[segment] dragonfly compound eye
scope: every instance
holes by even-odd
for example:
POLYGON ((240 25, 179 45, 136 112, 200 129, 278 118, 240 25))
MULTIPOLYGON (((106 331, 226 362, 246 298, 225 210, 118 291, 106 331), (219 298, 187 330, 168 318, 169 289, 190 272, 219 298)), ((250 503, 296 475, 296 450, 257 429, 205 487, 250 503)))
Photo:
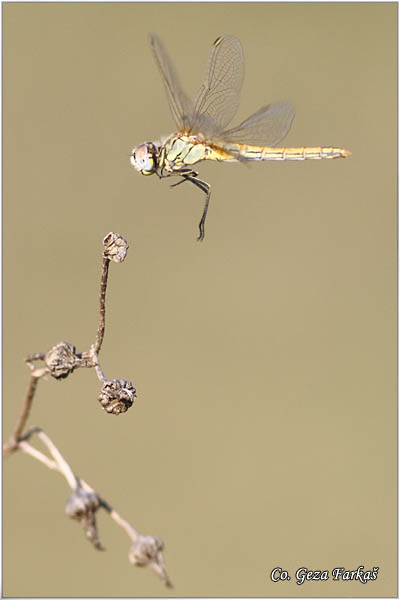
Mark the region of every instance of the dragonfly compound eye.
POLYGON ((151 175, 156 171, 157 167, 157 158, 156 160, 157 152, 155 147, 153 143, 148 142, 140 145, 134 149, 130 158, 131 164, 139 171, 144 175, 151 175))

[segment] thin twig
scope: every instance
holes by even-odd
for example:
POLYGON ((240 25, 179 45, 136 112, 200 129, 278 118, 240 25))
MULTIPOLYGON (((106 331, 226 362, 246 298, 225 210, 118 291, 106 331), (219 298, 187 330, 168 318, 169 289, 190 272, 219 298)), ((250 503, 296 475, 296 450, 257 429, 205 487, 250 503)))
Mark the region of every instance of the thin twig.
POLYGON ((106 382, 106 378, 99 364, 96 364, 95 367, 96 373, 98 377, 98 378, 102 383, 106 382))
MULTIPOLYGON (((149 540, 156 540, 156 538, 143 536, 128 522, 104 499, 84 480, 76 476, 69 465, 50 438, 40 428, 36 427, 29 430, 18 443, 17 447, 52 470, 60 472, 66 479, 71 489, 76 490, 78 485, 87 492, 95 494, 100 502, 100 506, 104 508, 117 525, 123 529, 133 543, 145 543, 149 540), (53 460, 32 446, 26 440, 30 438, 35 432, 41 440, 46 446, 53 458, 53 460)), ((135 564, 148 564, 162 580, 167 587, 173 587, 165 568, 161 551, 162 545, 154 556, 150 557, 146 556, 147 563, 145 563, 130 559, 135 564)))
POLYGON ((127 521, 123 519, 115 509, 112 509, 110 513, 110 517, 122 528, 123 528, 132 541, 136 540, 139 534, 138 533, 127 521))
MULTIPOLYGON (((58 471, 63 474, 72 489, 76 488, 78 479, 74 474, 70 466, 61 454, 50 438, 40 428, 34 428, 25 436, 25 440, 19 442, 18 447, 26 453, 35 458, 52 470, 58 471), (46 445, 54 460, 49 459, 46 455, 36 449, 27 442, 26 438, 30 437, 33 433, 37 433, 42 442, 46 445)), ((98 497, 100 502, 103 507, 110 515, 113 520, 122 528, 123 528, 132 541, 136 540, 139 534, 127 521, 122 518, 116 510, 112 508, 110 504, 105 500, 84 480, 79 478, 80 485, 85 491, 95 493, 98 497)))
POLYGON ((19 441, 18 440, 24 428, 28 418, 32 404, 33 398, 36 391, 39 379, 38 377, 32 375, 29 384, 27 393, 25 399, 24 403, 23 410, 17 422, 17 424, 12 435, 15 441, 19 441))
POLYGON ((41 428, 35 427, 28 431, 18 443, 18 447, 22 449, 27 454, 38 460, 44 464, 49 468, 60 472, 65 478, 71 489, 75 490, 77 486, 77 479, 68 463, 65 460, 57 448, 41 428), (53 460, 29 444, 27 441, 35 432, 41 440, 46 446, 53 458, 53 460))
POLYGON ((96 334, 96 338, 94 346, 94 350, 96 355, 99 353, 104 338, 105 326, 105 301, 107 285, 108 278, 108 274, 110 259, 103 257, 102 273, 100 287, 100 317, 98 329, 96 334))
POLYGON ((41 440, 47 447, 49 451, 58 465, 60 471, 65 477, 72 490, 75 489, 77 485, 77 480, 70 466, 65 460, 57 448, 53 443, 49 437, 42 431, 38 432, 38 436, 41 440))
POLYGON ((109 513, 111 518, 125 531, 132 541, 135 541, 139 535, 139 534, 127 521, 123 519, 115 509, 96 492, 87 482, 80 478, 81 487, 86 491, 96 493, 103 508, 109 513))
POLYGON ((37 388, 38 382, 40 377, 35 375, 31 374, 31 376, 28 388, 23 407, 22 412, 17 422, 13 432, 10 437, 8 442, 3 446, 3 454, 6 454, 16 449, 21 435, 26 423, 29 416, 30 411, 35 393, 37 388))
POLYGON ((124 261, 129 246, 126 240, 119 234, 110 231, 103 240, 104 248, 100 288, 100 316, 95 341, 88 352, 76 353, 76 348, 70 343, 63 341, 55 345, 46 353, 37 353, 29 355, 25 360, 31 371, 30 379, 21 414, 8 441, 3 447, 3 453, 6 454, 19 449, 52 470, 62 474, 73 491, 67 503, 65 511, 67 515, 81 522, 85 530, 87 536, 97 549, 104 550, 97 534, 95 512, 102 506, 113 520, 123 529, 132 542, 128 556, 131 563, 140 566, 149 565, 169 588, 173 586, 165 569, 162 553, 164 546, 162 540, 153 536, 142 535, 137 531, 104 499, 84 481, 76 476, 53 442, 38 426, 23 433, 29 416, 39 379, 48 374, 57 379, 65 378, 78 367, 95 367, 98 378, 103 384, 99 400, 105 411, 117 414, 124 412, 132 405, 136 396, 136 390, 131 382, 123 379, 106 379, 99 363, 98 356, 103 342, 105 330, 105 304, 110 260, 119 263, 124 261), (35 432, 46 447, 51 457, 36 449, 28 441, 35 432), (45 367, 35 367, 35 361, 44 361, 45 367))
POLYGON ((59 466, 56 461, 49 459, 46 455, 39 451, 35 448, 25 441, 20 441, 18 446, 23 452, 35 458, 41 462, 50 469, 53 470, 59 471, 59 466))

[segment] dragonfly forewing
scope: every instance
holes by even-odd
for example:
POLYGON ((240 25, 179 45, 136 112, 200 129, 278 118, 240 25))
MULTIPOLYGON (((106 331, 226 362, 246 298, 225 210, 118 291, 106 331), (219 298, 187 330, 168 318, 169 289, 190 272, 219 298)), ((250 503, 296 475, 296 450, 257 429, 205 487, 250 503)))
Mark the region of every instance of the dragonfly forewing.
POLYGON ((244 78, 244 56, 242 46, 239 39, 231 35, 216 38, 209 59, 205 77, 194 102, 194 111, 190 130, 195 133, 200 132, 208 138, 212 138, 218 133, 222 132, 235 116, 240 102, 240 95, 244 78), (208 127, 209 131, 204 131, 204 127, 208 127))
POLYGON ((165 88, 170 109, 178 128, 183 131, 187 129, 190 125, 190 117, 193 113, 193 104, 182 87, 176 70, 160 38, 155 34, 149 34, 150 43, 156 63, 159 69, 165 88))

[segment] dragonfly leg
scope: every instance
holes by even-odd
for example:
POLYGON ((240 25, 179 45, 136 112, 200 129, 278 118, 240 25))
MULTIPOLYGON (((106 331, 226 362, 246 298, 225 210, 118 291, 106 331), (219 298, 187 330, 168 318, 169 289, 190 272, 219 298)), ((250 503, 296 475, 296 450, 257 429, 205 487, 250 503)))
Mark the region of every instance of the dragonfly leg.
MULTIPOLYGON (((210 185, 206 182, 197 179, 197 184, 202 184, 202 186, 199 186, 203 191, 206 195, 206 198, 201 219, 199 225, 199 237, 196 239, 199 241, 203 241, 205 233, 204 227, 208 209, 211 192, 210 194, 210 185)), ((196 179, 192 181, 196 184, 196 179)))
POLYGON ((197 177, 198 173, 189 169, 185 170, 182 170, 178 173, 176 174, 183 178, 181 180, 174 184, 170 184, 171 188, 175 187, 189 180, 189 176, 197 177))
POLYGON ((204 227, 209 204, 210 196, 210 185, 206 182, 202 180, 197 179, 198 173, 194 171, 188 169, 186 172, 182 171, 178 174, 183 178, 176 183, 171 185, 170 187, 175 187, 187 181, 192 183, 198 187, 205 193, 206 197, 205 203, 201 219, 199 223, 199 235, 197 239, 199 241, 203 241, 205 234, 205 229, 204 227))

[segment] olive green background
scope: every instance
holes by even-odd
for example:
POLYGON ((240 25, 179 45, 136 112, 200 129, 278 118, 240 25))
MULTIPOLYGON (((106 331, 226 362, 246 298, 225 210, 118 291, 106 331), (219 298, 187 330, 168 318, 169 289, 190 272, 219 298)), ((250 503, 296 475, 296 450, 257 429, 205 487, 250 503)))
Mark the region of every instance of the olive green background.
POLYGON ((112 230, 123 234, 131 244, 126 262, 110 267, 105 340, 100 358, 106 376, 131 379, 139 392, 135 406, 119 418, 105 414, 96 400, 100 387, 94 371, 81 370, 61 383, 50 378, 40 383, 29 424, 43 427, 72 466, 141 532, 164 539, 166 565, 176 588, 168 592, 151 570, 134 568, 128 561, 129 539, 103 512, 98 516, 100 534, 108 552, 96 552, 85 539, 80 526, 63 515, 69 490, 63 478, 21 453, 4 461, 3 594, 7 596, 396 596, 396 171, 397 7, 394 3, 278 4, 3 4, 4 378, 3 434, 7 437, 19 413, 30 375, 22 359, 65 339, 85 351, 93 341, 98 321, 98 296, 103 236, 112 230), (190 184, 170 190, 168 181, 138 175, 128 161, 133 146, 173 132, 175 128, 147 39, 149 30, 161 35, 190 94, 200 85, 211 44, 217 36, 229 32, 241 38, 246 56, 246 78, 236 124, 267 102, 289 100, 296 106, 296 117, 286 145, 340 145, 354 154, 347 160, 241 165, 201 164, 198 171, 213 187, 204 243, 195 242, 204 197, 190 184), (354 569, 380 567, 376 582, 295 582, 295 569, 354 569), (290 572, 291 582, 272 583, 268 574, 277 565, 290 572))

